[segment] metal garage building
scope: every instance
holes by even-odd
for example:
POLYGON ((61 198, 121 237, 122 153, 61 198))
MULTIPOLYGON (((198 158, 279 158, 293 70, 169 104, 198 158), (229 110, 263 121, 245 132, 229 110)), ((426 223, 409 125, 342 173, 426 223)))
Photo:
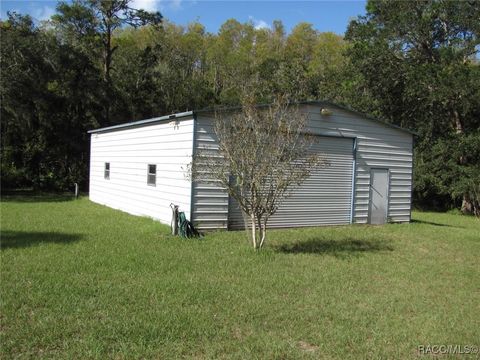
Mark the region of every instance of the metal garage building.
MULTIPOLYGON (((359 223, 409 222, 411 214, 413 140, 411 132, 379 121, 331 103, 316 101, 300 103, 300 110, 308 116, 308 130, 319 137, 315 149, 326 156, 331 165, 313 172, 312 176, 287 199, 269 222, 270 227, 285 227, 331 225, 359 223), (322 109, 328 109, 329 115, 322 115, 322 109)), ((243 218, 236 204, 221 187, 190 180, 186 175, 186 169, 191 162, 193 154, 201 149, 216 149, 216 137, 213 130, 214 113, 208 109, 181 113, 89 131, 91 135, 90 182, 90 200, 137 215, 148 216, 169 224, 171 217, 170 204, 175 202, 200 229, 243 229, 243 218)))

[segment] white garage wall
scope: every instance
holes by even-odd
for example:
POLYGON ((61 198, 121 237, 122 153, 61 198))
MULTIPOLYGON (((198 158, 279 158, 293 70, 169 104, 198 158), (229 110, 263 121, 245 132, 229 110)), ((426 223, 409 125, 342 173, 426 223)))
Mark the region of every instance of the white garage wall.
POLYGON ((187 166, 191 163, 193 146, 193 116, 184 118, 168 120, 141 126, 125 128, 91 134, 90 183, 90 200, 114 208, 136 215, 146 216, 159 220, 163 223, 169 224, 171 219, 170 203, 178 204, 180 208, 190 219, 191 203, 191 181, 185 177, 187 166), (147 169, 149 163, 157 165, 156 186, 147 185, 147 169), (104 166, 106 162, 110 162, 110 180, 104 179, 104 166))

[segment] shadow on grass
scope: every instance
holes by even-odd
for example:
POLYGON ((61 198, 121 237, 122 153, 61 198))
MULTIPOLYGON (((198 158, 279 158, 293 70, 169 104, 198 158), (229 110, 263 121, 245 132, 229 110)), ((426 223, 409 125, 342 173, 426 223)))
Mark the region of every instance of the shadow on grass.
POLYGON ((11 248, 24 248, 38 245, 42 243, 48 243, 69 244, 81 240, 84 236, 80 234, 72 234, 48 232, 33 232, 11 231, 2 231, 0 235, 0 249, 3 250, 11 248))
POLYGON ((31 193, 33 194, 2 194, 1 199, 2 202, 15 202, 26 203, 49 202, 63 202, 75 200, 74 196, 70 194, 46 194, 40 193, 42 194, 36 193, 37 194, 31 193))
POLYGON ((421 220, 413 219, 412 218, 411 223, 412 223, 416 224, 414 223, 429 225, 443 227, 457 227, 459 226, 454 226, 446 224, 439 223, 427 221, 421 220))
POLYGON ((312 238, 304 241, 299 241, 289 244, 284 244, 276 246, 274 249, 280 252, 290 254, 328 254, 339 257, 355 256, 367 252, 392 251, 394 250, 387 240, 383 239, 375 240, 359 240, 350 238, 339 240, 328 240, 316 238, 312 238))

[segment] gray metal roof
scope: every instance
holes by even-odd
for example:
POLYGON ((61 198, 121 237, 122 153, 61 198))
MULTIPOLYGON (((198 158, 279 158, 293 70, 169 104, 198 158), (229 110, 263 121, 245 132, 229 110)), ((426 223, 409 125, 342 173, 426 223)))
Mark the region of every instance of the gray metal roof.
MULTIPOLYGON (((233 111, 241 109, 241 106, 208 108, 172 114, 154 118, 131 122, 121 124, 102 128, 89 130, 89 134, 119 130, 132 127, 148 125, 149 124, 169 120, 181 118, 189 116, 193 116, 197 113, 205 113, 219 111, 233 111)), ((310 104, 335 107, 355 114, 365 118, 396 129, 409 133, 413 135, 417 135, 415 132, 390 123, 384 120, 371 117, 363 113, 354 110, 348 107, 329 102, 327 101, 315 100, 313 101, 305 101, 293 103, 291 104, 303 104, 307 105, 310 104)), ((259 104, 258 107, 265 107, 271 104, 259 104)))
POLYGON ((90 130, 89 129, 88 133, 95 133, 119 130, 126 128, 134 127, 138 126, 142 126, 153 123, 180 118, 188 116, 193 116, 193 111, 188 111, 186 112, 172 114, 154 118, 137 121, 125 123, 121 124, 102 128, 90 130))

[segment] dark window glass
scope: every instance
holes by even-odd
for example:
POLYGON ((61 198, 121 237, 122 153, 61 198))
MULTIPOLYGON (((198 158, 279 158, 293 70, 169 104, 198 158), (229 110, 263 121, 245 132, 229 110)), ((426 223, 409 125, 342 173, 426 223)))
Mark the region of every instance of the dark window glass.
POLYGON ((156 184, 156 165, 150 164, 148 166, 147 183, 148 185, 152 185, 155 186, 156 184))
POLYGON ((110 179, 110 163, 105 163, 104 172, 104 178, 106 179, 110 179))

